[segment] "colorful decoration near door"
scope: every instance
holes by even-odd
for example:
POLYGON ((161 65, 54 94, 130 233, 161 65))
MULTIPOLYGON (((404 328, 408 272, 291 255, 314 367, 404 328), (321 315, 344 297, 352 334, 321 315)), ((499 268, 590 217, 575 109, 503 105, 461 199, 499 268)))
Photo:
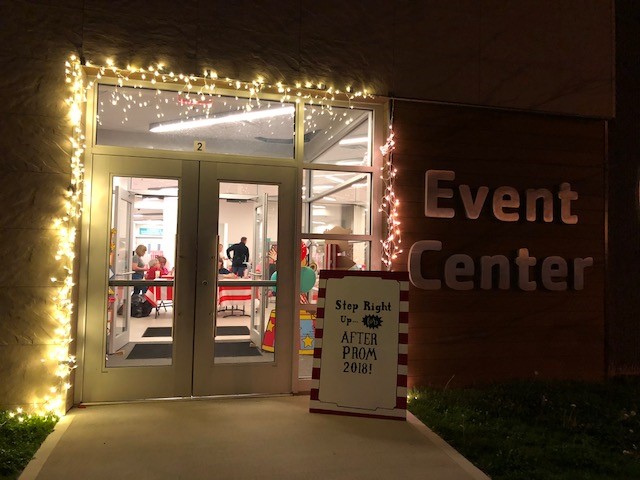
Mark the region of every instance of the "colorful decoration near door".
MULTIPOLYGON (((304 310, 300 310, 299 316, 300 322, 300 336, 299 349, 298 353, 301 355, 312 355, 314 352, 314 343, 315 321, 316 317, 315 313, 304 310)), ((275 352, 276 310, 272 309, 263 340, 262 349, 268 352, 275 352)))

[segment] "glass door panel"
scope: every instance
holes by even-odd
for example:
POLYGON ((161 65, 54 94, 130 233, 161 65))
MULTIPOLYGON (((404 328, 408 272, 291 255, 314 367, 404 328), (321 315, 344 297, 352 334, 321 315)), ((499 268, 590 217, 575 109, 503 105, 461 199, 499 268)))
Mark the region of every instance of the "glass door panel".
MULTIPOLYGON (((218 363, 259 362, 273 362, 274 329, 266 331, 268 318, 272 310, 275 317, 275 298, 273 291, 276 281, 270 278, 269 269, 265 265, 267 242, 277 242, 277 219, 278 185, 242 182, 234 183, 220 181, 218 208, 220 223, 228 225, 228 231, 237 241, 221 247, 225 260, 218 258, 219 267, 216 305, 214 361, 218 363), (272 239, 268 237, 268 226, 271 222, 275 226, 272 239), (272 209, 268 209, 268 198, 273 198, 272 209)), ((219 238, 223 232, 218 231, 219 238)))
POLYGON ((109 256, 109 311, 107 326, 108 344, 105 367, 170 365, 172 361, 175 293, 174 278, 176 253, 175 248, 180 188, 178 179, 170 179, 155 177, 136 177, 112 176, 112 218, 110 223, 112 240, 109 256))
MULTIPOLYGON (((265 248, 264 244, 266 237, 266 229, 268 221, 266 217, 267 193, 260 192, 253 208, 254 227, 253 231, 254 245, 254 262, 255 267, 251 273, 253 279, 271 280, 264 275, 264 254, 265 248)), ((265 308, 268 308, 268 301, 265 302, 264 287, 256 287, 252 289, 252 302, 255 306, 252 310, 250 326, 250 342, 266 354, 269 351, 262 348, 267 346, 263 341, 265 334, 266 325, 265 318, 265 308), (263 299, 262 306, 259 302, 263 299)), ((268 186, 257 185, 259 191, 268 186)), ((277 185, 274 197, 277 199, 277 185)))
POLYGON ((202 163, 201 168, 200 186, 199 244, 204 246, 198 258, 198 288, 194 368, 194 394, 199 395, 234 393, 281 393, 291 391, 291 344, 293 300, 293 263, 294 213, 293 202, 283 202, 280 198, 293 198, 295 169, 284 167, 265 167, 202 163), (282 261, 275 270, 275 262, 270 263, 269 254, 277 248, 289 256, 289 261, 282 261), (225 233, 228 239, 227 244, 218 245, 225 233), (226 233, 219 230, 220 225, 226 225, 226 233))
POLYGON ((83 402, 121 400, 191 395, 192 348, 194 307, 193 298, 195 271, 195 254, 189 248, 189 238, 195 244, 198 166, 197 162, 161 159, 151 162, 141 159, 95 155, 94 160, 89 207, 91 222, 89 230, 87 299, 86 303, 84 376, 82 398, 83 402), (183 240, 176 249, 176 237, 183 240))
MULTIPOLYGON (((125 178, 113 180, 111 232, 109 259, 109 280, 125 278, 130 270, 131 235, 132 215, 134 200, 134 195, 127 189, 128 183, 125 178)), ((109 297, 107 331, 107 356, 116 354, 130 341, 130 308, 124 308, 133 293, 132 288, 125 286, 109 289, 109 297)))
POLYGON ((296 293, 294 286, 295 190, 296 168, 230 164, 168 159, 148 159, 94 155, 89 202, 88 269, 81 401, 86 402, 120 401, 137 399, 248 393, 291 393, 293 316, 296 293), (245 249, 238 247, 226 251, 237 242, 245 247, 248 254, 233 266, 233 257, 245 249), (225 267, 236 273, 224 273, 218 261, 225 267))

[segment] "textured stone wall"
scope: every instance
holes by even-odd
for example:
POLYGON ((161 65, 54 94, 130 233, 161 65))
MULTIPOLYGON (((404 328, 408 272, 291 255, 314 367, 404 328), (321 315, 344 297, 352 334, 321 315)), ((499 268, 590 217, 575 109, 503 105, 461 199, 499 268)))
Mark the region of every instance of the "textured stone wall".
POLYGON ((69 7, 56 7, 26 2, 0 2, 0 174, 3 182, 0 191, 0 255, 2 259, 0 271, 0 407, 14 408, 31 402, 47 394, 50 386, 55 384, 54 378, 41 362, 52 342, 55 323, 51 317, 53 311, 51 277, 63 275, 54 259, 57 245, 50 221, 61 213, 63 193, 69 182, 69 146, 66 139, 71 132, 65 119, 66 112, 63 101, 66 96, 63 67, 65 58, 82 44, 82 11, 69 7))
POLYGON ((13 408, 45 393, 52 379, 39 362, 52 340, 50 277, 60 274, 53 259, 56 245, 49 221, 60 213, 62 193, 69 181, 67 136, 71 133, 65 119, 64 61, 72 52, 99 64, 111 56, 119 65, 163 62, 175 70, 199 74, 205 68, 216 68, 220 75, 248 80, 262 73, 270 81, 316 80, 339 85, 369 86, 376 93, 408 98, 610 117, 613 113, 613 59, 612 0, 518 0, 435 0, 387 2, 382 1, 268 2, 208 0, 157 1, 133 0, 0 1, 0 170, 2 177, 0 227, 0 406, 13 408))

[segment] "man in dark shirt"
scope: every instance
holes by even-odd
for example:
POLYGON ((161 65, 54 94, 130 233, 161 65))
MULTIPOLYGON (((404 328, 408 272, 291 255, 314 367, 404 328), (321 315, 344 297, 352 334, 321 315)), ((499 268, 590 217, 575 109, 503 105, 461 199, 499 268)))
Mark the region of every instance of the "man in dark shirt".
POLYGON ((244 263, 249 261, 249 250, 246 245, 247 237, 242 237, 240 242, 232 245, 226 249, 227 258, 228 257, 232 259, 232 273, 236 274, 239 277, 243 277, 247 265, 244 263), (230 252, 233 252, 233 256, 231 256, 230 252))

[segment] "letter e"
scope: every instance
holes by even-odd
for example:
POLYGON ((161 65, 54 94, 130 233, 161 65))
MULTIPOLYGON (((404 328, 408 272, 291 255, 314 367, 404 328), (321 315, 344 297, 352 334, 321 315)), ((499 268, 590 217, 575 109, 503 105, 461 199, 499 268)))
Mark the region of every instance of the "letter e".
POLYGON ((496 189, 493 196, 493 212, 495 217, 499 220, 507 222, 515 222, 519 220, 519 212, 505 212, 504 208, 518 208, 520 205, 520 199, 517 190, 511 187, 502 186, 496 189))
POLYGON ((458 277, 463 276, 474 276, 475 267, 473 260, 470 256, 463 254, 455 254, 448 258, 445 264, 445 282, 448 287, 455 290, 472 290, 474 285, 473 280, 458 280, 458 277), (462 263, 462 267, 458 265, 462 263))
POLYGON ((563 291, 567 289, 567 284, 566 279, 568 267, 566 262, 562 257, 556 256, 549 256, 543 260, 541 271, 541 277, 544 288, 551 291, 563 291), (554 282, 553 278, 562 278, 563 281, 554 282))
POLYGON ((455 172, 446 170, 427 170, 425 176, 425 216, 435 218, 453 218, 455 215, 454 209, 447 207, 438 207, 438 198, 453 198, 453 190, 450 188, 439 188, 437 183, 441 180, 453 181, 455 178, 455 172))

